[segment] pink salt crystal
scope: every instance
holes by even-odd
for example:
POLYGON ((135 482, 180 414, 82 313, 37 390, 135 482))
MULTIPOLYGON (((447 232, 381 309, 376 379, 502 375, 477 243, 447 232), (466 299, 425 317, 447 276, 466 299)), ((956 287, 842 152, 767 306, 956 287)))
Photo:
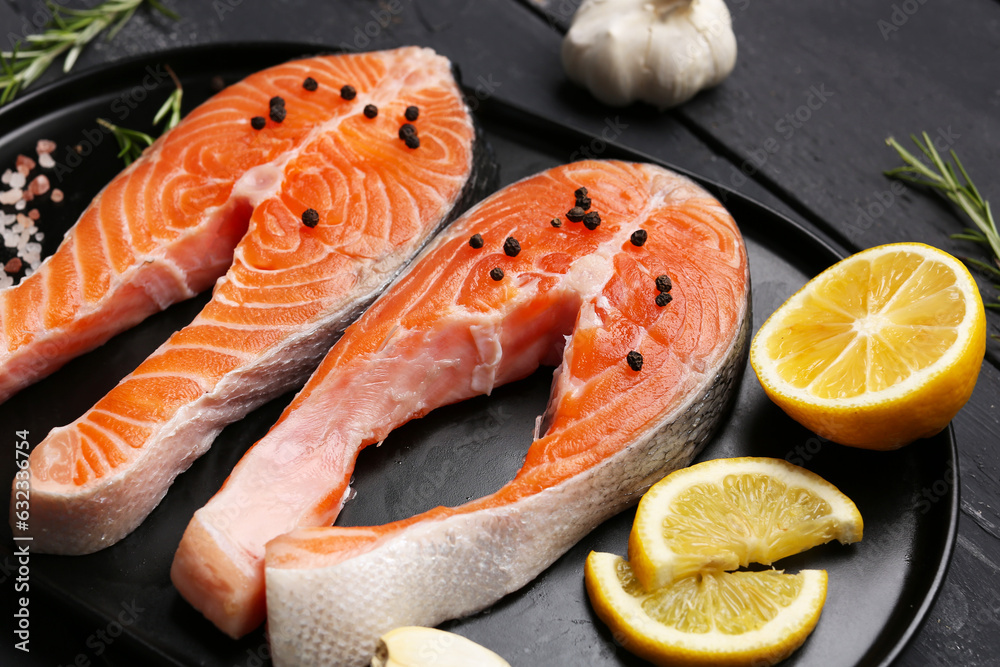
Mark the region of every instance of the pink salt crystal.
POLYGON ((29 174, 31 170, 35 168, 36 162, 27 156, 19 154, 16 160, 16 165, 17 171, 25 176, 29 174))
POLYGON ((30 183, 28 190, 35 195, 42 195, 49 191, 50 187, 50 182, 47 176, 40 174, 30 183))
POLYGON ((55 151, 56 145, 52 140, 42 139, 37 142, 36 147, 36 151, 39 156, 46 154, 49 154, 55 151))
POLYGON ((14 274, 18 272, 22 267, 22 262, 20 258, 14 257, 7 262, 4 266, 4 270, 9 274, 14 274))
POLYGON ((40 218, 40 213, 37 208, 36 210, 34 208, 29 211, 27 215, 31 220, 36 221, 40 218))
POLYGON ((27 215, 20 213, 18 213, 16 217, 17 222, 21 225, 22 228, 27 229, 33 228, 34 226, 33 220, 27 215))
MULTIPOLYGON (((24 190, 21 197, 22 201, 17 202, 17 204, 21 204, 24 202, 32 201, 35 197, 34 193, 29 190, 24 190)), ((21 209, 17 209, 19 210, 24 209, 22 205, 21 209)))
POLYGON ((50 196, 52 201, 56 203, 62 202, 64 198, 64 194, 60 189, 56 188, 57 189, 53 189, 50 196))

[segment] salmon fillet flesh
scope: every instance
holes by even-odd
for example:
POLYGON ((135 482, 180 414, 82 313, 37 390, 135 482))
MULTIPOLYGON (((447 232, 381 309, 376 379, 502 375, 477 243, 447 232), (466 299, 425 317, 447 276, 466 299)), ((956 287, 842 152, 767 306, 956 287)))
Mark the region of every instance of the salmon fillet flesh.
POLYGON ((745 246, 733 220, 717 200, 691 181, 656 165, 588 160, 555 168, 511 185, 480 203, 443 232, 345 333, 269 433, 248 451, 217 495, 192 518, 175 558, 172 580, 220 617, 243 614, 248 602, 263 604, 263 559, 266 555, 266 607, 273 658, 280 665, 366 665, 378 637, 390 628, 411 624, 431 625, 479 610, 528 582, 598 524, 636 501, 646 488, 669 471, 688 464, 718 425, 742 374, 750 329, 749 276, 745 246), (435 408, 489 392, 498 385, 528 376, 540 365, 558 365, 550 399, 518 476, 494 494, 455 508, 439 508, 404 521, 371 528, 330 527, 347 497, 355 461, 361 448, 382 441, 392 429, 435 408), (590 206, 582 220, 578 211, 566 213, 578 201, 590 206))
MULTIPOLYGON (((50 432, 30 455, 32 549, 43 553, 84 554, 107 547, 130 533, 160 501, 175 478, 208 449, 221 429, 271 399, 302 384, 346 326, 389 283, 435 232, 489 188, 490 167, 448 60, 428 49, 412 47, 382 52, 317 57, 289 62, 249 76, 201 105, 104 191, 34 282, 50 286, 47 309, 55 309, 52 283, 64 280, 81 304, 89 300, 89 283, 54 273, 69 253, 82 273, 90 263, 106 263, 105 280, 116 288, 94 297, 109 305, 124 292, 139 300, 151 294, 149 271, 160 270, 174 292, 193 293, 211 277, 201 268, 192 282, 190 266, 210 263, 229 266, 204 309, 79 419, 50 432), (411 105, 420 111, 411 131, 419 145, 400 134, 411 105), (95 233, 103 254, 82 250, 81 236, 95 233), (229 226, 207 224, 226 213, 229 226), (143 266, 120 271, 130 261, 143 266)), ((86 338, 87 317, 65 324, 86 338)), ((118 305, 101 311, 100 319, 116 316, 118 305)), ((42 325, 22 320, 23 328, 42 325)))

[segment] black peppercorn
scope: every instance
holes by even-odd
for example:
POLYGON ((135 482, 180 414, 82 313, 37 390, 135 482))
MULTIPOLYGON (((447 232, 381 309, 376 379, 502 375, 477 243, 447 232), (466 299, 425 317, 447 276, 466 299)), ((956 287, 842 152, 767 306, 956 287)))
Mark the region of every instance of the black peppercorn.
POLYGON ((481 234, 475 233, 469 240, 469 244, 472 248, 477 249, 482 248, 484 244, 481 234))
POLYGON ((319 221, 319 214, 315 209, 309 208, 304 211, 302 215, 302 221, 305 226, 312 228, 316 227, 319 221))
POLYGON ((596 211, 592 211, 585 214, 583 218, 583 222, 586 227, 591 230, 595 229, 600 225, 601 221, 600 215, 596 211))
POLYGON ((495 281, 499 281, 503 279, 504 275, 503 270, 498 267, 491 269, 489 276, 495 281))
POLYGON ((307 77, 303 82, 303 88, 309 91, 316 91, 318 87, 318 83, 315 79, 311 77, 307 77))
POLYGON ((635 351, 631 351, 626 355, 627 362, 631 369, 637 372, 641 370, 643 363, 643 357, 639 352, 635 351))
POLYGON ((253 129, 258 130, 263 129, 266 125, 266 119, 261 116, 256 116, 250 119, 251 125, 253 129))
POLYGON ((367 104, 364 108, 363 113, 366 118, 371 119, 375 118, 378 114, 378 108, 373 104, 367 104))
POLYGON ((503 248, 506 255, 513 257, 517 256, 521 249, 519 243, 516 239, 512 237, 508 237, 505 241, 503 248))
POLYGON ((640 247, 644 245, 648 237, 647 231, 640 229, 632 233, 630 240, 633 245, 640 247))
POLYGON ((354 87, 349 85, 345 85, 341 87, 340 93, 342 98, 346 100, 353 100, 356 96, 357 93, 354 87))

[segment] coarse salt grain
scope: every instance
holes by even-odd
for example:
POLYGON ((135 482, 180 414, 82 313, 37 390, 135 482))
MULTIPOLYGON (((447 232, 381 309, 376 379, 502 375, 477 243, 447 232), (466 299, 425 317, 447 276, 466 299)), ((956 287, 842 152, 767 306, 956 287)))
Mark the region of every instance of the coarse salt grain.
POLYGON ((44 239, 44 233, 39 231, 34 235, 34 239, 39 242, 43 241, 44 239))
POLYGON ((18 213, 16 217, 16 221, 21 227, 25 229, 29 229, 34 227, 34 221, 27 215, 18 213))
POLYGON ((23 194, 21 188, 14 188, 0 193, 0 204, 10 205, 15 204, 21 200, 23 194))
POLYGON ((39 174, 36 178, 32 180, 29 186, 29 191, 35 195, 42 195, 49 191, 50 187, 50 183, 48 177, 43 174, 39 174))
POLYGON ((9 275, 5 274, 0 277, 0 288, 4 288, 13 286, 13 278, 9 275))
POLYGON ((19 211, 24 210, 26 207, 27 202, 23 199, 21 199, 14 204, 14 208, 19 211))
POLYGON ((63 201, 64 197, 63 192, 57 188, 52 190, 50 197, 53 203, 59 203, 63 201))
POLYGON ((26 178, 25 175, 19 172, 14 172, 9 181, 10 186, 15 189, 19 189, 23 188, 26 182, 26 178))
POLYGON ((0 183, 9 184, 11 178, 13 174, 12 170, 6 169, 0 177, 0 183))
POLYGON ((49 169, 53 168, 56 164, 54 158, 48 153, 43 153, 39 155, 39 164, 42 168, 49 169))

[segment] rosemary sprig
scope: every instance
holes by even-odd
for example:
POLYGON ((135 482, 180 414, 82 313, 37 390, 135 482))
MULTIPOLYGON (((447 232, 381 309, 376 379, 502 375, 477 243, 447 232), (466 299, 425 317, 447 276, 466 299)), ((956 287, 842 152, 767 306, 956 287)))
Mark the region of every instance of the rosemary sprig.
MULTIPOLYGON (((984 245, 993 252, 993 264, 970 258, 962 258, 968 263, 986 272, 995 278, 1000 278, 1000 234, 990 206, 973 183, 954 150, 949 151, 954 164, 943 159, 926 132, 922 132, 923 144, 917 136, 911 135, 913 141, 930 162, 930 166, 909 152, 890 136, 885 143, 895 150, 904 161, 904 165, 885 172, 887 176, 932 188, 959 208, 975 224, 975 228, 965 228, 962 233, 951 234, 951 238, 970 241, 984 245)), ((1000 309, 1000 299, 994 302, 984 303, 987 308, 1000 309)))
POLYGON ((153 143, 154 139, 148 134, 118 126, 102 118, 98 118, 97 123, 109 130, 116 140, 120 149, 118 154, 123 160, 127 166, 140 157, 144 149, 153 143))
MULTIPOLYGON (((144 149, 153 143, 154 138, 148 134, 134 130, 123 128, 102 118, 98 118, 97 123, 110 131, 117 141, 119 148, 118 157, 121 157, 127 166, 140 157, 144 149)), ((172 129, 180 122, 183 93, 182 85, 170 66, 166 64, 165 68, 175 84, 175 88, 154 116, 153 124, 158 125, 165 117, 167 121, 163 129, 164 133, 172 129)))
POLYGON ((166 124, 163 129, 164 133, 172 129, 178 125, 181 119, 181 108, 183 93, 183 87, 180 81, 172 69, 169 65, 165 65, 165 69, 171 78, 175 86, 174 90, 156 113, 153 120, 153 124, 157 125, 169 114, 166 124))
POLYGON ((19 41, 12 50, 0 52, 0 105, 5 104, 14 98, 20 90, 27 87, 40 77, 56 59, 65 54, 63 71, 68 72, 73 66, 84 47, 109 26, 108 39, 113 38, 142 4, 146 3, 155 10, 172 19, 179 19, 178 15, 157 0, 107 0, 92 9, 70 9, 47 0, 46 5, 52 15, 43 32, 26 36, 24 45, 19 41))

